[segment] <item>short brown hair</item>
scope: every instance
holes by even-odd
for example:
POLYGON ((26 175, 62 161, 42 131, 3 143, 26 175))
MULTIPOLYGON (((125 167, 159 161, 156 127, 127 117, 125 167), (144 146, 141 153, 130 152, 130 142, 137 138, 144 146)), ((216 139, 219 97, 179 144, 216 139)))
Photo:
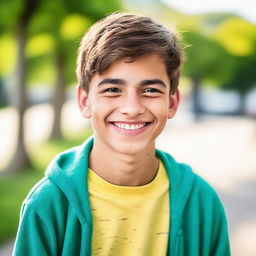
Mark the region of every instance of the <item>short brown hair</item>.
POLYGON ((113 63, 119 59, 129 57, 133 61, 142 56, 152 54, 159 54, 163 59, 166 65, 167 73, 170 79, 170 93, 172 94, 176 91, 179 82, 181 65, 183 60, 183 53, 180 41, 178 39, 177 34, 164 26, 155 22, 151 18, 134 14, 124 13, 113 13, 93 25, 89 30, 87 34, 82 38, 78 52, 77 67, 76 71, 79 84, 79 86, 88 92, 90 82, 94 74, 103 72, 113 63))

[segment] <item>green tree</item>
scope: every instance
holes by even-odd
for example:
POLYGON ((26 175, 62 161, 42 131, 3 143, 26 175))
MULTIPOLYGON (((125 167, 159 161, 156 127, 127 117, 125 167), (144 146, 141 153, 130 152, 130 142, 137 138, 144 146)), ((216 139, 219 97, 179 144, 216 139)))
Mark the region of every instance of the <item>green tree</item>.
POLYGON ((256 86, 256 76, 255 72, 256 62, 256 55, 252 55, 248 56, 233 56, 232 63, 232 68, 230 76, 229 74, 229 78, 226 83, 221 84, 221 88, 225 89, 226 90, 235 90, 239 93, 240 97, 240 99, 239 114, 244 115, 246 114, 245 105, 245 99, 247 94, 252 88, 256 86))
POLYGON ((10 5, 9 4, 10 1, 2 0, 0 6, 1 11, 0 28, 1 32, 10 30, 15 36, 17 43, 17 52, 16 75, 16 94, 17 98, 16 103, 16 107, 18 114, 18 130, 17 145, 15 153, 12 160, 11 159, 10 165, 6 168, 6 172, 12 172, 17 171, 21 169, 30 165, 30 161, 26 149, 24 139, 24 115, 28 105, 28 102, 26 92, 27 64, 27 60, 25 55, 25 51, 28 34, 28 27, 31 20, 33 16, 39 5, 39 0, 30 0, 18 1, 20 0, 11 1, 10 5))
POLYGON ((240 114, 245 114, 245 97, 248 92, 256 85, 256 75, 255 71, 256 63, 256 25, 250 23, 240 18, 230 18, 221 23, 217 28, 215 32, 215 37, 231 55, 230 59, 230 63, 231 68, 227 72, 227 78, 225 82, 221 84, 221 88, 226 89, 232 89, 237 91, 240 95, 240 108, 239 110, 240 114))
POLYGON ((201 109, 200 100, 200 95, 201 85, 202 81, 206 79, 210 79, 223 82, 227 79, 225 69, 230 69, 228 61, 229 57, 228 53, 224 50, 222 46, 212 39, 196 31, 190 31, 183 34, 183 39, 186 46, 185 51, 186 57, 185 66, 184 64, 183 74, 191 79, 192 85, 192 96, 193 108, 196 121, 200 118, 201 109))

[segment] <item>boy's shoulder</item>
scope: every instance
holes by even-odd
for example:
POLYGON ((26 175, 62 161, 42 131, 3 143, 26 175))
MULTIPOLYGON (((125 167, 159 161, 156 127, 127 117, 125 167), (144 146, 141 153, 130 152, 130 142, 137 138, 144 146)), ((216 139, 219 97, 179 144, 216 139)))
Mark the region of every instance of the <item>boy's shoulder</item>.
POLYGON ((62 192, 59 187, 46 176, 36 183, 32 188, 25 199, 23 203, 31 208, 36 212, 40 209, 41 212, 43 208, 46 212, 52 209, 53 205, 60 204, 64 205, 66 200, 62 192))
MULTIPOLYGON (((204 179, 200 176, 196 174, 194 174, 195 177, 193 189, 191 192, 192 193, 196 196, 196 200, 200 205, 212 210, 220 213, 224 212, 224 209, 219 196, 215 189, 204 179)), ((203 210, 206 212, 208 211, 203 210)))
POLYGON ((208 205, 209 204, 217 205, 221 206, 220 200, 217 193, 211 185, 203 178, 194 171, 190 165, 183 163, 178 162, 169 154, 163 151, 157 150, 156 153, 160 158, 164 164, 170 181, 170 193, 174 201, 187 202, 189 203, 197 201, 197 203, 208 205))
POLYGON ((51 161, 46 170, 45 177, 35 184, 25 199, 23 205, 30 209, 42 217, 46 217, 52 214, 58 214, 58 212, 65 212, 71 204, 73 206, 69 209, 74 209, 83 220, 88 211, 88 194, 86 181, 87 181, 86 169, 88 168, 88 154, 92 145, 92 140, 90 137, 86 142, 79 146, 71 148, 59 154, 51 161))

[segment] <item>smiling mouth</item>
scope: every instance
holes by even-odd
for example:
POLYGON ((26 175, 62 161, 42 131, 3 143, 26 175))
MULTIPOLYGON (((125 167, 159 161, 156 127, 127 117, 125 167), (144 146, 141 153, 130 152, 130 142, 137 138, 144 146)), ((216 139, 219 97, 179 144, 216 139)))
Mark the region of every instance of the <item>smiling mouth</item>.
POLYGON ((146 122, 132 123, 116 122, 111 122, 113 125, 120 129, 127 130, 139 130, 150 124, 152 122, 146 122))

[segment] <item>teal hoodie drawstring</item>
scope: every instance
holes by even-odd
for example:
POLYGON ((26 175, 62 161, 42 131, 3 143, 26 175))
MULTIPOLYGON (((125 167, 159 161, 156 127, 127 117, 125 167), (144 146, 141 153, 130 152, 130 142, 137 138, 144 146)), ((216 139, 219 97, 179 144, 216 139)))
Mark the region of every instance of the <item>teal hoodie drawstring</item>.
POLYGON ((184 230, 180 229, 177 231, 176 238, 175 252, 175 256, 183 256, 184 254, 184 246, 183 231, 184 230))

